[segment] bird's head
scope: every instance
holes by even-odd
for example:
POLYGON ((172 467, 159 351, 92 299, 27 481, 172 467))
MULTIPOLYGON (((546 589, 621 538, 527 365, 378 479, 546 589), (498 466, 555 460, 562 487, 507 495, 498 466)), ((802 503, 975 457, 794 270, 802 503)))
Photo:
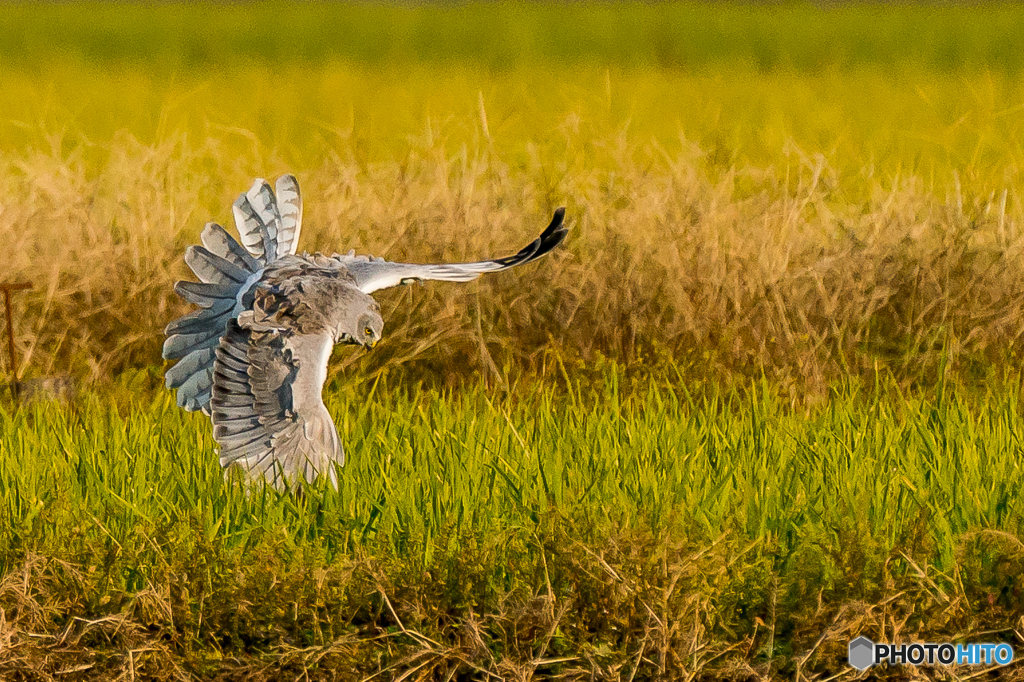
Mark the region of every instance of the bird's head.
POLYGON ((384 325, 379 306, 375 300, 370 296, 354 290, 347 290, 345 294, 342 308, 343 312, 337 331, 336 342, 359 345, 368 348, 373 348, 381 339, 384 325))
POLYGON ((352 335, 354 341, 367 348, 373 348, 380 340, 382 336, 383 326, 383 320, 378 310, 368 310, 358 317, 355 331, 352 335))

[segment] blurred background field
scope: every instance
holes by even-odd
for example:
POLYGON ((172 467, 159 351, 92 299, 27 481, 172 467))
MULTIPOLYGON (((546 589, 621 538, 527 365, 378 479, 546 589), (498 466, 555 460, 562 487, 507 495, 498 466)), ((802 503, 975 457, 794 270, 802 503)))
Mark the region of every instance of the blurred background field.
POLYGON ((437 286, 382 293, 390 343, 358 364, 371 374, 387 367, 416 379, 458 381, 453 366, 473 373, 533 369, 540 348, 588 362, 597 352, 628 364, 662 352, 720 378, 767 375, 814 397, 839 376, 892 370, 903 384, 931 383, 939 369, 969 378, 991 366, 1016 372, 1024 283, 1019 274, 1024 57, 1016 48, 1024 13, 1013 6, 957 7, 473 4, 457 6, 295 5, 99 5, 6 6, 2 21, 0 108, 0 237, 7 246, 6 277, 35 281, 34 292, 18 297, 20 374, 68 371, 89 381, 157 363, 162 325, 186 309, 170 292, 173 280, 187 275, 180 256, 208 219, 230 222, 230 203, 255 178, 296 171, 306 195, 305 250, 370 252, 398 259, 474 258, 517 248, 543 225, 554 207, 567 204, 573 232, 564 252, 533 269, 465 287, 437 286))
POLYGON ((0 678, 165 679, 338 679, 337 670, 415 679, 536 678, 589 679, 765 679, 846 673, 844 642, 857 635, 1020 642, 1023 509, 1018 502, 1024 297, 1021 171, 1024 158, 1024 9, 1013 6, 587 4, 345 5, 341 4, 6 4, 0 12, 0 278, 36 283, 15 298, 20 377, 71 372, 85 391, 72 407, 0 408, 0 678), (302 249, 377 253, 397 260, 475 259, 517 250, 565 204, 571 231, 564 247, 531 267, 461 286, 438 283, 380 292, 386 340, 371 353, 337 349, 326 397, 349 453, 340 493, 314 489, 298 496, 248 492, 220 475, 206 418, 182 413, 162 386, 162 327, 187 309, 171 289, 187 272, 181 257, 208 220, 230 223, 230 204, 256 178, 296 172, 306 198, 302 249))

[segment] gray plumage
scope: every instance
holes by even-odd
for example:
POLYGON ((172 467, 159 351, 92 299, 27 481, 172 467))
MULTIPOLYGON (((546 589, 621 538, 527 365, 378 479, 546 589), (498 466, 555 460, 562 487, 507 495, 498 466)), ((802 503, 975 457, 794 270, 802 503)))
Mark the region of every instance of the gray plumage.
POLYGON ((279 247, 283 254, 295 254, 301 230, 302 208, 301 197, 296 179, 291 175, 283 175, 275 182, 276 197, 280 212, 281 224, 279 236, 279 247))
POLYGON ((365 346, 375 344, 384 326, 376 302, 352 287, 343 271, 310 271, 287 264, 279 269, 272 265, 254 293, 253 309, 244 311, 230 325, 216 352, 211 406, 215 440, 221 445, 220 460, 224 467, 238 465, 252 477, 262 476, 277 486, 286 481, 311 480, 324 473, 337 488, 335 464, 344 465, 344 453, 332 420, 320 396, 333 346, 355 334, 365 346))
POLYGON ((201 235, 201 240, 206 248, 211 252, 227 260, 238 267, 245 269, 251 273, 257 271, 260 267, 260 262, 246 251, 223 227, 216 223, 211 222, 206 225, 201 235))
POLYGON ((469 281, 483 273, 504 270, 533 260, 549 252, 565 238, 564 209, 558 209, 551 224, 537 239, 514 256, 472 263, 424 265, 399 263, 353 254, 331 256, 295 254, 302 218, 301 195, 294 175, 279 177, 274 190, 261 178, 232 205, 241 244, 216 223, 208 223, 200 236, 204 246, 189 246, 184 259, 201 282, 177 282, 175 292, 200 308, 166 325, 163 358, 179 361, 166 372, 166 387, 177 390, 178 405, 189 411, 202 410, 211 417, 223 467, 240 466, 250 479, 264 478, 277 487, 325 476, 337 487, 335 465, 344 465, 344 450, 321 395, 332 347, 340 342, 372 347, 380 340, 383 328, 379 306, 368 294, 379 289, 422 280, 469 281))

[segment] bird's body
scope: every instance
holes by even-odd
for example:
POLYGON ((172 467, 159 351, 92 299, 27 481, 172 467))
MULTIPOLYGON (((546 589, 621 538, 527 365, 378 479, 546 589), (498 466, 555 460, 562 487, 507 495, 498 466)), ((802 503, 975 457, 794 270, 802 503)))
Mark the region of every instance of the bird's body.
POLYGON ((186 410, 210 413, 223 467, 238 465, 253 479, 263 476, 274 485, 326 475, 336 486, 335 464, 344 464, 344 450, 321 395, 332 347, 339 342, 372 347, 380 340, 383 328, 379 307, 369 294, 379 289, 428 279, 462 282, 474 279, 482 273, 506 269, 541 257, 564 239, 563 209, 558 210, 552 223, 539 238, 512 257, 474 263, 430 265, 404 264, 349 253, 345 255, 295 254, 303 215, 296 178, 287 174, 276 181, 276 194, 264 180, 257 180, 233 207, 241 244, 215 223, 208 224, 200 236, 204 246, 190 246, 184 259, 201 282, 177 282, 176 293, 201 308, 167 325, 163 356, 178 361, 166 374, 167 387, 178 391, 178 404, 186 410))

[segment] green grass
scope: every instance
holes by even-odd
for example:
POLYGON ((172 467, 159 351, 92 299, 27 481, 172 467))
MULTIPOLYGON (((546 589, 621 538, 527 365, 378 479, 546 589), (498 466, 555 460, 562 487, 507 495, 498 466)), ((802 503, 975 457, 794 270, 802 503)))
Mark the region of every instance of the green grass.
POLYGON ((244 5, 133 4, 77 3, 73 6, 16 4, 6 8, 0 54, 6 63, 19 66, 71 57, 106 65, 136 62, 169 71, 261 63, 275 66, 288 63, 319 64, 328 61, 470 64, 499 71, 529 66, 589 63, 627 67, 697 69, 748 63, 763 71, 787 68, 808 72, 873 65, 887 67, 907 59, 936 72, 985 68, 1011 74, 1024 70, 1024 58, 1017 47, 1024 23, 1020 10, 1008 3, 968 7, 923 5, 907 7, 852 3, 827 7, 799 4, 766 7, 722 4, 672 3, 653 5, 640 3, 568 5, 508 2, 402 6, 361 3, 327 5, 298 3, 264 2, 244 5), (48 56, 32 51, 39 45, 48 46, 48 56))
MULTIPOLYGON (((966 639, 1011 627, 1022 614, 1017 572, 1024 558, 1018 538, 1023 528, 1020 409, 1016 390, 971 395, 941 387, 925 397, 905 397, 883 383, 880 392, 842 388, 825 407, 800 415, 783 406, 766 385, 694 396, 669 377, 627 382, 608 364, 597 383, 525 384, 498 391, 480 386, 452 395, 363 382, 327 392, 349 454, 337 490, 310 489, 298 497, 223 480, 205 418, 180 412, 165 392, 150 399, 145 375, 124 383, 113 401, 89 396, 75 413, 43 407, 4 415, 0 439, 0 541, 5 546, 1 601, 17 644, 32 656, 50 655, 49 672, 74 662, 111 675, 128 664, 123 656, 101 654, 106 647, 151 648, 150 660, 205 674, 256 665, 261 655, 286 669, 326 655, 328 668, 409 670, 430 658, 429 670, 500 671, 533 664, 577 678, 594 665, 602 679, 641 660, 637 679, 719 674, 742 662, 768 674, 841 670, 847 640, 898 618, 894 639, 966 639), (66 647, 69 628, 90 643, 66 647), (695 635, 707 652, 692 650, 695 635), (121 623, 113 634, 102 623, 121 623)), ((12 675, 26 663, 7 657, 0 666, 12 675)))

